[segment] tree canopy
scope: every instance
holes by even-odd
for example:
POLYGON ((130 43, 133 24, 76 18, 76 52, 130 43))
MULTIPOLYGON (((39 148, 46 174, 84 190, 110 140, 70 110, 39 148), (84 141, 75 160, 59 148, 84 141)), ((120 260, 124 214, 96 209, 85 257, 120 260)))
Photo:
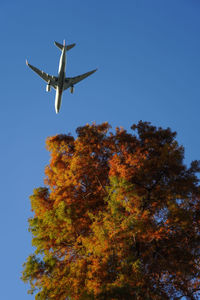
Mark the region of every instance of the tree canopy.
POLYGON ((47 139, 46 144, 51 156, 49 164, 45 170, 45 187, 36 188, 30 198, 33 213, 33 217, 29 219, 29 227, 33 237, 32 242, 36 252, 29 256, 25 264, 22 279, 31 285, 31 293, 36 292, 36 299, 53 299, 57 300, 74 299, 135 299, 139 300, 156 299, 199 299, 200 281, 200 195, 199 181, 196 173, 200 171, 199 162, 194 160, 188 168, 184 163, 184 148, 175 140, 176 134, 169 129, 156 128, 149 123, 141 121, 131 127, 132 134, 121 128, 116 128, 115 134, 111 132, 109 123, 87 125, 77 128, 77 138, 70 135, 57 135, 47 139))

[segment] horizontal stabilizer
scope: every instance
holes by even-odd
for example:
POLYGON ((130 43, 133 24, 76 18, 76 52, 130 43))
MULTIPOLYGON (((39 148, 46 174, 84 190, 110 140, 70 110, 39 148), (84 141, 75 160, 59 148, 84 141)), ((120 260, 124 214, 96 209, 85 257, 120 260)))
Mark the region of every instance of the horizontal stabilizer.
MULTIPOLYGON (((63 50, 63 45, 55 41, 54 44, 61 50, 63 50)), ((67 51, 74 47, 75 45, 75 43, 71 44, 66 46, 65 47, 67 51)))
POLYGON ((74 43, 66 46, 67 51, 74 47, 76 44, 74 43))

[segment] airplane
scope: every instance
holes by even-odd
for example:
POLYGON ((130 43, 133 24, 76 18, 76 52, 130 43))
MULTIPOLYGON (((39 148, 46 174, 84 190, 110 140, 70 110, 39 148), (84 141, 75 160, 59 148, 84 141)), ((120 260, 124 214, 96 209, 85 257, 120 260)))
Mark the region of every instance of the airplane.
POLYGON ((61 106, 62 96, 63 91, 69 88, 70 88, 70 92, 73 93, 74 91, 74 85, 94 73, 98 69, 96 69, 75 77, 65 77, 66 63, 66 52, 75 46, 75 43, 70 45, 65 45, 65 41, 64 39, 63 45, 57 42, 53 43, 62 51, 59 64, 58 76, 53 76, 48 74, 43 71, 42 71, 30 64, 29 64, 27 60, 26 61, 27 66, 29 67, 40 76, 43 80, 47 82, 46 91, 50 93, 51 87, 51 86, 56 90, 55 101, 55 107, 56 115, 59 111, 61 106))

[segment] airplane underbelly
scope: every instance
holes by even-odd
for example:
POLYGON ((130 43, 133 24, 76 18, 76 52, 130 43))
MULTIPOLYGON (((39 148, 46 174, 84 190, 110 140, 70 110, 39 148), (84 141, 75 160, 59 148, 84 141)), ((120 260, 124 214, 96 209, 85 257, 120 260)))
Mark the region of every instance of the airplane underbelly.
POLYGON ((61 105, 62 97, 62 90, 58 89, 60 88, 58 86, 56 90, 55 105, 55 109, 56 113, 58 113, 60 109, 61 105))

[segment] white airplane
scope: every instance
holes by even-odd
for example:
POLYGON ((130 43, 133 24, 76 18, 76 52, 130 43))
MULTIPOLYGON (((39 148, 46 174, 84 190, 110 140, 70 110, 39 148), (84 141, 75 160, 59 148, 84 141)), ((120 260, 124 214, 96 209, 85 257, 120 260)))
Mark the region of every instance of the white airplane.
POLYGON ((26 64, 44 80, 47 82, 46 90, 48 93, 51 89, 51 85, 56 91, 55 102, 55 109, 56 113, 58 113, 60 109, 61 105, 62 95, 63 91, 69 88, 72 94, 74 91, 74 85, 89 76, 94 73, 97 69, 96 69, 75 77, 65 77, 66 63, 66 52, 75 46, 75 44, 67 45, 66 47, 64 39, 63 45, 55 41, 55 45, 62 51, 60 59, 58 74, 58 76, 53 76, 48 74, 29 64, 27 60, 26 59, 26 64))

